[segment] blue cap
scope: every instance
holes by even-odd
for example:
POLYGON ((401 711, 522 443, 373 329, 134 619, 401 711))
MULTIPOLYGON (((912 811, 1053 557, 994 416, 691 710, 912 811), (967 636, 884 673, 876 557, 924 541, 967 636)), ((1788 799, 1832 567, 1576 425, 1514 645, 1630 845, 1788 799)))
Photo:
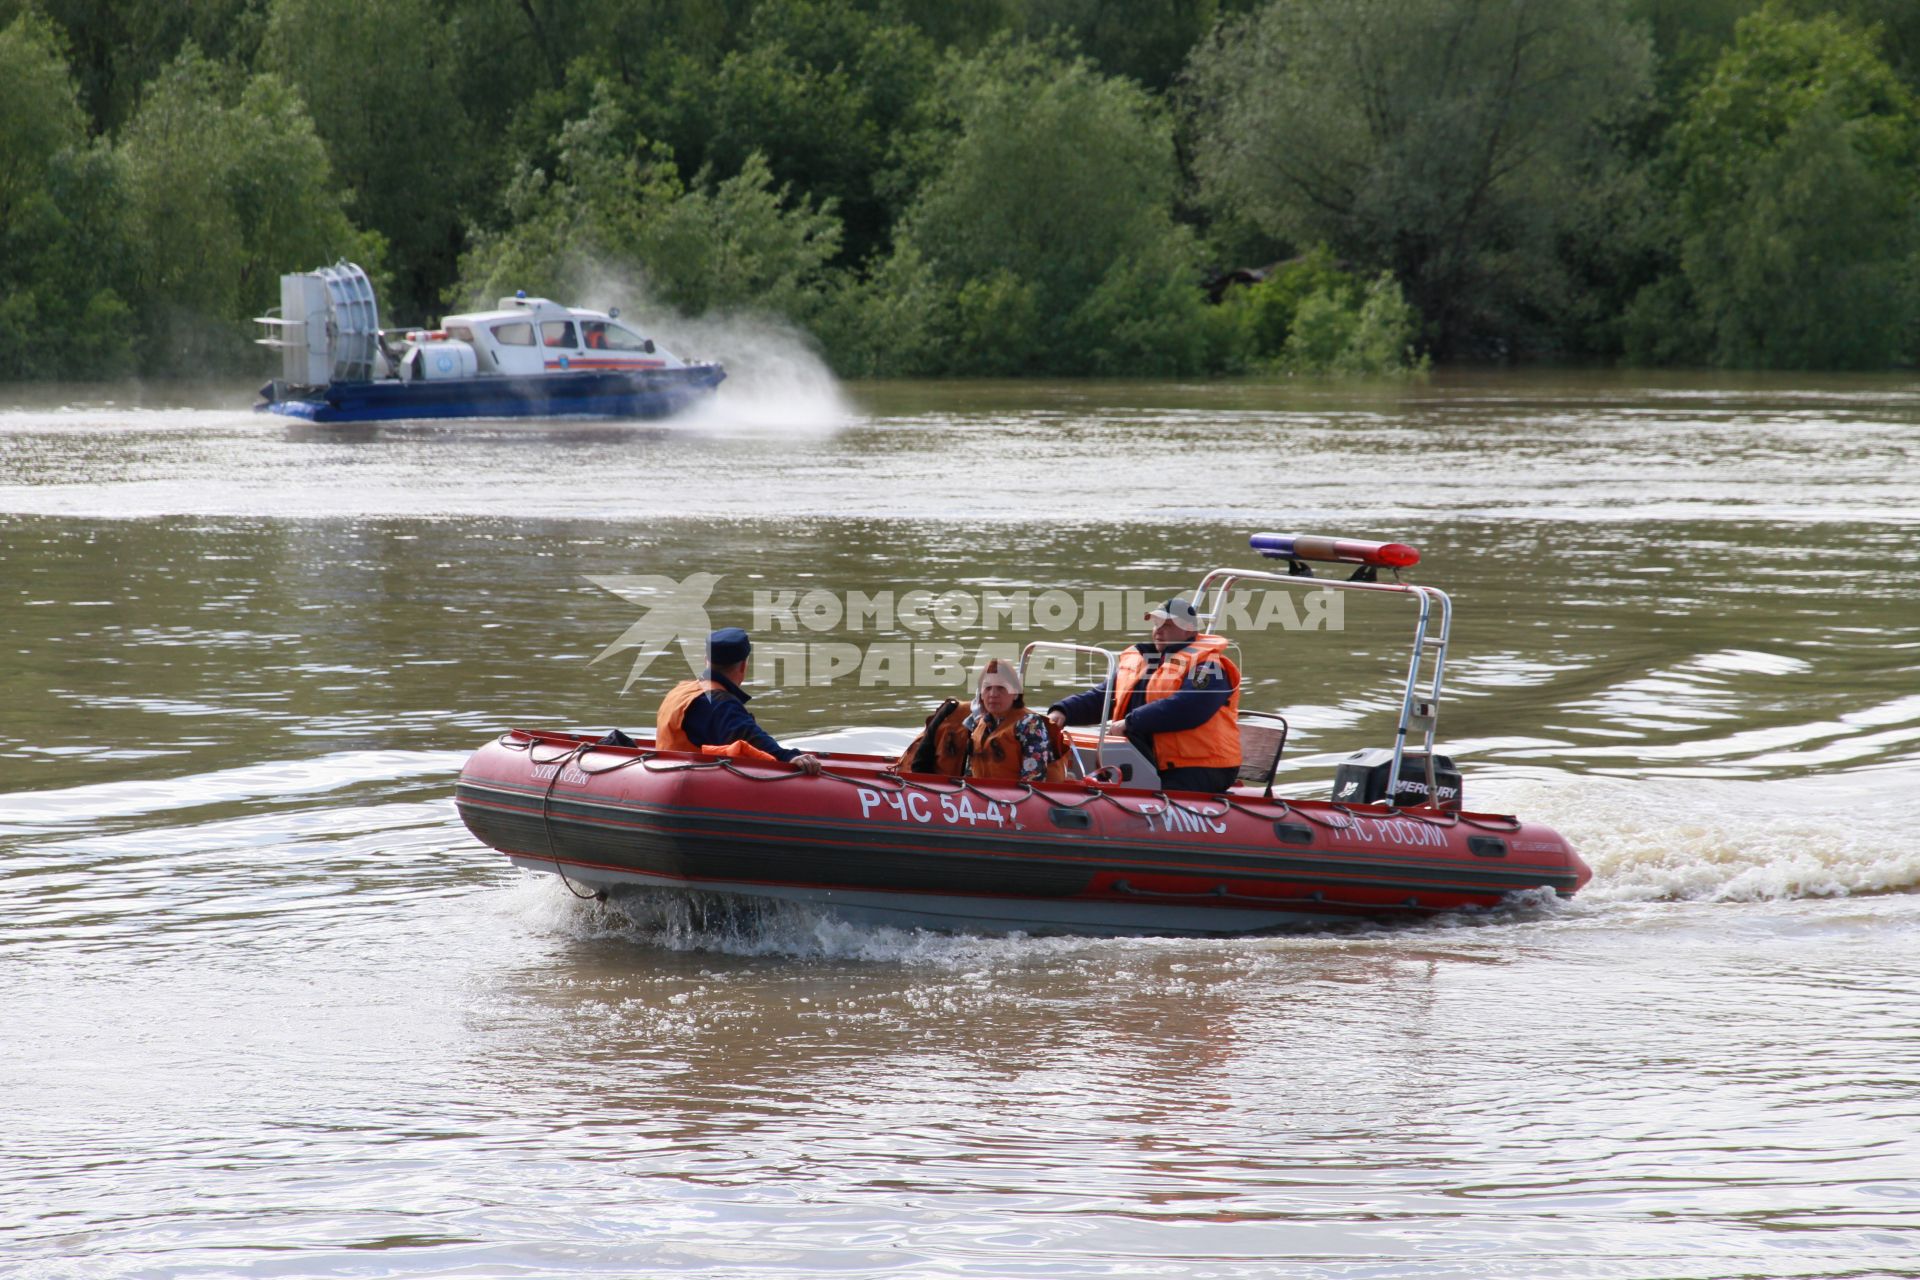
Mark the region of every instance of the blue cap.
POLYGON ((729 667, 747 658, 752 650, 752 644, 746 631, 738 627, 728 627, 711 632, 708 643, 708 663, 714 667, 729 667))

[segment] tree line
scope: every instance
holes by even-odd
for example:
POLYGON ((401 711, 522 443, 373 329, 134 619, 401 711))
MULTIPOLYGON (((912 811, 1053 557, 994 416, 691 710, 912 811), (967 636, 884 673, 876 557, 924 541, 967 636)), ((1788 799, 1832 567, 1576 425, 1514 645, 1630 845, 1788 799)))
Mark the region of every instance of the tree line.
POLYGON ((757 313, 797 327, 843 375, 1185 375, 1269 370, 1393 372, 1437 360, 1571 359, 1756 368, 1876 369, 1912 362, 1920 305, 1920 5, 1901 0, 937 0, 196 0, 0 0, 0 378, 259 371, 250 318, 277 304, 279 275, 348 257, 374 275, 385 323, 417 323, 518 290, 574 301, 612 279, 678 314, 757 313))

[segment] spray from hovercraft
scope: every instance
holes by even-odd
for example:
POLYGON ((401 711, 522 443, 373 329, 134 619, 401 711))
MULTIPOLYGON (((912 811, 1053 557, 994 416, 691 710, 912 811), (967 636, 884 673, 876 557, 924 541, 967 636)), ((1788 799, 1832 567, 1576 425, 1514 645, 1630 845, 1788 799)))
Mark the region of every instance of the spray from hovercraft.
POLYGON ((652 300, 643 275, 596 262, 581 272, 583 305, 605 309, 618 306, 649 317, 649 324, 692 358, 717 361, 727 369, 727 379, 716 396, 698 406, 682 420, 694 426, 752 432, 831 432, 850 422, 856 415, 810 337, 784 318, 766 313, 724 310, 691 318, 652 300))

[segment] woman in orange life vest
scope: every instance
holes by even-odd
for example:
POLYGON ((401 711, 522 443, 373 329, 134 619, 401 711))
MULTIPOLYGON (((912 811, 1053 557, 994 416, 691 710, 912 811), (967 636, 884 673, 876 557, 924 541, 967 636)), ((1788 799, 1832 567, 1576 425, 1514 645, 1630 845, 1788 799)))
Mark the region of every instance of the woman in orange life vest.
POLYGON ((741 688, 748 675, 752 645, 747 633, 736 626, 713 631, 708 640, 708 667, 698 679, 684 682, 668 693, 659 709, 656 721, 656 745, 662 749, 694 751, 762 762, 788 762, 809 775, 818 775, 822 765, 816 756, 782 746, 761 728, 744 704, 752 697, 741 688))
MULTIPOLYGON (((1237 716, 1241 673, 1226 654, 1227 642, 1217 635, 1200 634, 1197 611, 1189 601, 1175 597, 1145 616, 1153 624, 1152 639, 1122 652, 1116 673, 1109 733, 1127 737, 1157 767, 1163 789, 1219 793, 1233 786, 1241 761, 1237 716)), ((1107 684, 1057 702, 1047 713, 1056 725, 1096 723, 1099 717, 1107 684)))
POLYGON ((1018 780, 1033 783, 1066 779, 1066 746, 1061 729, 1025 707, 1020 677, 1012 665, 999 659, 990 659, 980 674, 975 710, 961 722, 971 741, 966 775, 980 779, 1018 780))

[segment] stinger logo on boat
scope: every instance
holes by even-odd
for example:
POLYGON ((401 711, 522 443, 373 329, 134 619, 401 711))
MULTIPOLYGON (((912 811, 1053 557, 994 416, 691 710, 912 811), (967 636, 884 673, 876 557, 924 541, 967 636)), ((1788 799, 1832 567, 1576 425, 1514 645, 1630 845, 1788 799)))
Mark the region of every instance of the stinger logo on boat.
POLYGON ((644 615, 588 662, 590 666, 628 648, 638 650, 621 692, 626 692, 664 651, 677 646, 693 676, 698 677, 705 665, 706 646, 711 627, 706 604, 722 575, 696 571, 680 581, 661 575, 587 575, 588 582, 645 607, 644 615))

